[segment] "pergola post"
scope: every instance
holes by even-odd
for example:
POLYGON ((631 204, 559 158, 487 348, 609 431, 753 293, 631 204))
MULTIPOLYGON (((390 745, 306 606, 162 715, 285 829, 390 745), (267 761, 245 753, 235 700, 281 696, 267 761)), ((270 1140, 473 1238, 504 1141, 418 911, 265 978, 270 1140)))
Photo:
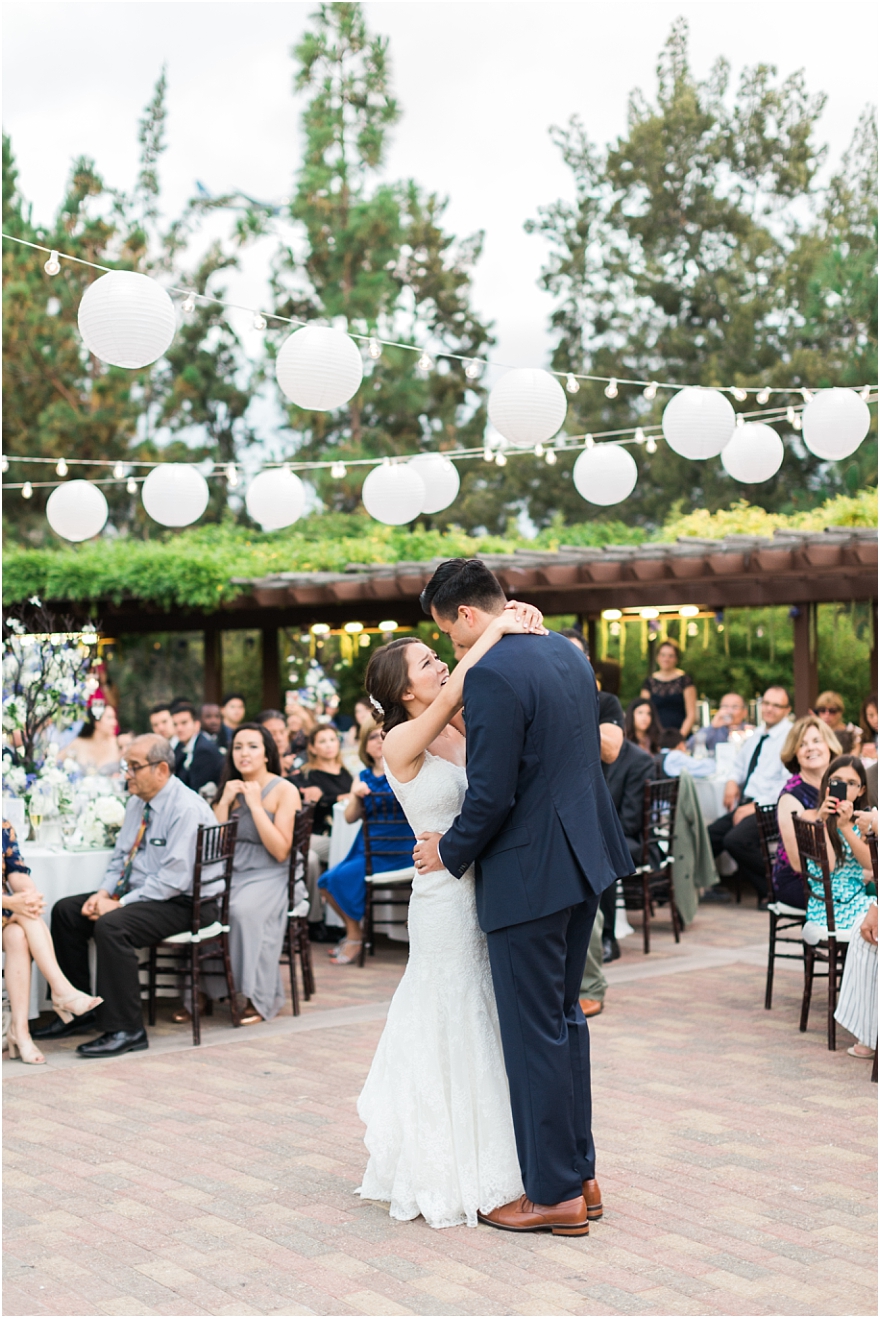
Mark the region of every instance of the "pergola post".
POLYGON ((264 709, 278 709, 281 702, 281 692, 279 650, 279 630, 277 626, 263 626, 262 631, 262 705, 264 709))
POLYGON ((222 633, 220 629, 214 626, 205 628, 203 633, 204 655, 204 703, 219 704, 222 698, 222 633))
POLYGON ((794 708, 797 718, 806 715, 814 706, 818 696, 818 669, 816 605, 812 603, 801 603, 793 608, 794 652, 794 708))
POLYGON ((590 659, 594 666, 598 659, 597 619, 593 616, 589 616, 587 620, 587 626, 586 635, 590 655, 590 659))

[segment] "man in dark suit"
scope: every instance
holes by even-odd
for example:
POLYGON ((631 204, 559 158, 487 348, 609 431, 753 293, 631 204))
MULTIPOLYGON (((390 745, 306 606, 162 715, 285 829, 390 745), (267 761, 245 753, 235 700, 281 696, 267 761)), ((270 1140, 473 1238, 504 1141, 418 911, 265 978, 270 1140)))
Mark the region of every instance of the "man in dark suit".
POLYGON ((218 784, 224 763, 224 756, 213 741, 203 733, 193 705, 184 701, 175 701, 172 710, 172 717, 178 742, 175 752, 175 774, 187 786, 197 792, 209 783, 218 784))
MULTIPOLYGON (((566 640, 552 632, 546 636, 506 635, 467 675, 464 686, 468 787, 460 814, 446 834, 423 833, 413 855, 419 872, 444 869, 460 877, 476 862, 476 900, 480 926, 486 932, 525 1196, 480 1217, 500 1229, 582 1235, 602 1212, 591 1129, 589 1031, 577 998, 600 893, 632 869, 628 849, 602 774, 596 684, 589 662, 566 640)), ((505 595, 491 572, 479 560, 454 560, 441 564, 423 593, 422 605, 459 650, 466 652, 505 605, 505 595)))

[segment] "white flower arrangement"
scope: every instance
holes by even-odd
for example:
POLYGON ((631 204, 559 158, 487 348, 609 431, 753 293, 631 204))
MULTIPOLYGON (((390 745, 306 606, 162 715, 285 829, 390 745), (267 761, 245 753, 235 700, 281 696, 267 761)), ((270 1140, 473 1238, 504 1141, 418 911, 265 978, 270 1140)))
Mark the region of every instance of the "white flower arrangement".
POLYGON ((114 795, 100 795, 89 803, 80 817, 78 828, 73 840, 74 845, 98 848, 114 846, 125 816, 125 806, 122 800, 114 795))

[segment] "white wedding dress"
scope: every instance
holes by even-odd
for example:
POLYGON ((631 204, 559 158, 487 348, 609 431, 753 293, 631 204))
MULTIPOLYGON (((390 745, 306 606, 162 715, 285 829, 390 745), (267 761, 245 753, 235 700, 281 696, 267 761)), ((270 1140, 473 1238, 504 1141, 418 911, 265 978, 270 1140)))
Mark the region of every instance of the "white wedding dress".
MULTIPOLYGON (((459 880, 445 870, 415 877, 409 912, 409 961, 391 1004, 386 1024, 358 1104, 370 1156, 359 1195, 390 1204, 391 1217, 408 1221, 421 1214, 431 1227, 476 1226, 478 1210, 486 1212, 523 1194, 485 935, 478 926, 472 868, 459 880)), ((423 768, 411 783, 398 783, 386 768, 386 774, 414 832, 446 831, 459 813, 467 786, 465 769, 426 753, 423 768)))

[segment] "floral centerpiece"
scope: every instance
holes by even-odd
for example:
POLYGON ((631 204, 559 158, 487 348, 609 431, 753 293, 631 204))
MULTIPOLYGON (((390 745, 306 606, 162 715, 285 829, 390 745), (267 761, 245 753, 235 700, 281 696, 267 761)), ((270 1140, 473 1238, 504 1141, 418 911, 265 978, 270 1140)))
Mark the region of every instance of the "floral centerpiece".
POLYGON ((113 847, 125 816, 125 802, 114 794, 106 794, 94 798, 86 807, 80 817, 77 831, 73 839, 73 845, 94 848, 113 847))
POLYGON ((303 678, 304 685, 296 691, 296 698, 301 705, 320 714, 327 704, 333 702, 337 695, 337 685, 335 681, 327 676, 323 668, 316 660, 312 659, 309 663, 303 678))

